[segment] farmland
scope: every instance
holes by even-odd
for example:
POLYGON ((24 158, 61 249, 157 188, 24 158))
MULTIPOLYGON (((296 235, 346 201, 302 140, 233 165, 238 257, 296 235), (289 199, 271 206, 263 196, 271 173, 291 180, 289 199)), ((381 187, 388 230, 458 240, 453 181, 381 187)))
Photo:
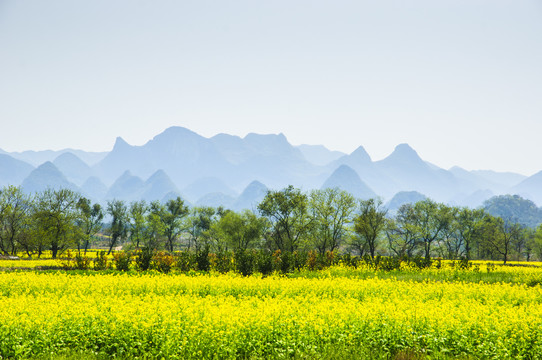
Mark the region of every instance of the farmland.
MULTIPOLYGON (((445 262, 440 268, 381 271, 364 266, 354 268, 340 264, 319 271, 299 270, 283 276, 276 272, 266 278, 258 273, 245 277, 235 273, 173 271, 168 274, 151 271, 137 272, 97 271, 5 271, 0 273, 0 357, 5 358, 56 358, 60 356, 98 358, 177 358, 181 359, 274 358, 497 358, 537 358, 542 352, 542 268, 535 266, 502 266, 484 262, 464 270, 445 262)), ((32 261, 23 261, 30 266, 32 261)))

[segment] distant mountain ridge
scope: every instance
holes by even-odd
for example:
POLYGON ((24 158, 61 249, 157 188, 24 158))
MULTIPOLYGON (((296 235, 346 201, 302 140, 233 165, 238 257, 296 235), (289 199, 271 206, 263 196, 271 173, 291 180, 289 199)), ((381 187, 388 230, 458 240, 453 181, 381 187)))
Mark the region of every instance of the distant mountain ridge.
POLYGON ((513 173, 502 173, 486 170, 469 171, 456 167, 446 170, 423 160, 409 144, 399 144, 388 157, 374 162, 362 146, 349 154, 330 150, 320 145, 308 145, 292 146, 283 134, 249 134, 244 137, 222 134, 206 138, 184 127, 169 127, 141 146, 133 146, 118 136, 111 152, 97 153, 74 150, 10 153, 0 150, 0 185, 24 185, 27 191, 37 191, 46 187, 69 186, 98 201, 115 198, 131 201, 138 199, 157 200, 180 196, 195 204, 214 204, 222 202, 232 208, 253 206, 255 199, 262 198, 267 189, 279 189, 291 184, 304 190, 317 189, 324 185, 342 188, 359 197, 378 196, 389 202, 397 193, 415 192, 435 200, 455 205, 478 206, 493 195, 520 194, 542 206, 542 172, 529 177, 513 173), (251 187, 253 195, 244 194, 251 187))

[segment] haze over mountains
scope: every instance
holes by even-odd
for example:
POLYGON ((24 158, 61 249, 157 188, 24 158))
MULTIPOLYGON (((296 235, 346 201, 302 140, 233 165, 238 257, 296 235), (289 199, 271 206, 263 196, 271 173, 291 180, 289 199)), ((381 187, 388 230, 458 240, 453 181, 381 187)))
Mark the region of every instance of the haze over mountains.
POLYGON ((488 170, 470 171, 457 167, 446 170, 425 161, 407 144, 401 144, 385 159, 373 161, 362 146, 350 154, 329 150, 320 145, 292 146, 283 134, 273 135, 248 134, 244 137, 222 134, 207 138, 181 127, 171 127, 141 146, 132 146, 119 137, 110 152, 100 153, 66 149, 61 151, 27 151, 20 153, 10 153, 0 150, 0 186, 21 184, 26 192, 41 191, 48 187, 66 187, 77 190, 95 201, 103 202, 110 199, 137 200, 164 200, 180 195, 191 204, 215 206, 221 205, 237 210, 254 207, 263 197, 267 189, 280 189, 291 184, 304 190, 332 187, 339 187, 360 198, 379 196, 394 206, 409 198, 419 199, 425 196, 441 202, 475 207, 494 195, 518 194, 542 206, 542 171, 530 177, 512 173, 499 173, 488 170))

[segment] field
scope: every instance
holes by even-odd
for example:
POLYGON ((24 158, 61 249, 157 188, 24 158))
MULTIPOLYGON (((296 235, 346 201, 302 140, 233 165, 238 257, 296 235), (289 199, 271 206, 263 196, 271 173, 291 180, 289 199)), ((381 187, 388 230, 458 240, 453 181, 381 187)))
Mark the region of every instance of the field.
MULTIPOLYGON (((403 269, 386 273, 362 267, 355 269, 340 265, 320 271, 302 271, 284 276, 275 275, 263 278, 257 274, 246 278, 234 273, 180 273, 93 271, 49 271, 21 270, 0 272, 0 358, 146 358, 211 359, 245 358, 324 359, 348 358, 387 359, 461 358, 465 359, 542 358, 542 268, 538 266, 496 266, 483 262, 464 271, 450 265, 425 270, 403 269)), ((0 262, 0 268, 20 268, 4 260, 0 262)), ((30 269, 32 261, 24 261, 30 269)))

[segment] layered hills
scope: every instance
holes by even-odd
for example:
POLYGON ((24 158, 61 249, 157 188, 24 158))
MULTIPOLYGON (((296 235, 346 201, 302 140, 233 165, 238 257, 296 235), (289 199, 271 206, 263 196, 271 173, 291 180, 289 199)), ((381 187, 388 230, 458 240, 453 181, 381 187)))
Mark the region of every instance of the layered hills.
POLYGON ((103 202, 110 199, 137 200, 163 200, 178 196, 195 205, 216 206, 220 205, 237 210, 255 207, 269 189, 279 189, 291 184, 304 190, 332 187, 337 187, 350 192, 358 198, 381 197, 393 207, 410 199, 429 198, 454 205, 479 206, 493 195, 518 194, 542 206, 542 172, 529 177, 513 173, 499 173, 488 170, 468 171, 458 167, 444 169, 423 160, 409 144, 399 144, 388 157, 374 162, 362 146, 348 155, 317 145, 292 146, 283 134, 272 135, 249 134, 244 137, 222 134, 207 138, 183 127, 170 127, 141 146, 130 145, 119 136, 110 152, 95 153, 76 150, 12 153, 0 151, 0 186, 21 185, 26 192, 40 191, 48 187, 66 187, 77 190, 96 201, 103 202))

